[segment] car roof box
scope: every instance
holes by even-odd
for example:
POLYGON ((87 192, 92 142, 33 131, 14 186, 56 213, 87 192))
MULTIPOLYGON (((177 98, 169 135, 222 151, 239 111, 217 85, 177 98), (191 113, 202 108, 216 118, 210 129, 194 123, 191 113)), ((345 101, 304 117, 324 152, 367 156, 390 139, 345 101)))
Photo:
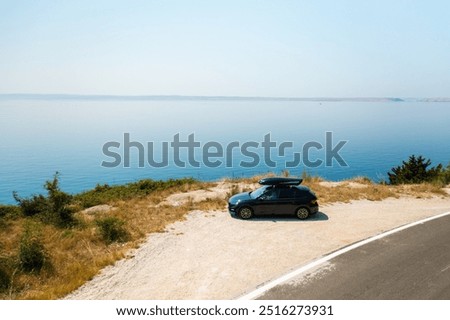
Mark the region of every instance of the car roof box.
POLYGON ((264 178, 259 181, 259 184, 264 185, 298 185, 302 183, 303 179, 297 178, 292 178, 276 177, 272 177, 270 178, 264 178))

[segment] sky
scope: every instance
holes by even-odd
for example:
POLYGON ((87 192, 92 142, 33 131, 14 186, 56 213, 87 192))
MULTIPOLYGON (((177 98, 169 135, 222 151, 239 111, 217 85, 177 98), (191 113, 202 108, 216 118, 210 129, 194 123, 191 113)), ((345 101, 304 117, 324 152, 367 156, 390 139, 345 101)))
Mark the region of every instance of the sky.
POLYGON ((327 1, 323 0, 271 1, 195 1, 113 1, 8 1, 0 0, 0 93, 154 95, 256 96, 285 97, 450 97, 450 1, 383 1, 327 1))

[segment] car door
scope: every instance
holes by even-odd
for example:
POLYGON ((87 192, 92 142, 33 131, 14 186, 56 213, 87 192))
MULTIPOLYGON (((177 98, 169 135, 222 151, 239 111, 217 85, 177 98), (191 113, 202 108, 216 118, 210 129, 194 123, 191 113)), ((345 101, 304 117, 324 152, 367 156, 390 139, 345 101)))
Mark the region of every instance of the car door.
POLYGON ((282 214, 289 214, 294 213, 297 205, 296 204, 296 188, 288 187, 282 187, 284 188, 280 188, 278 202, 277 209, 277 213, 282 214))
POLYGON ((279 189, 274 187, 270 187, 272 188, 267 188, 267 189, 264 193, 264 194, 259 197, 257 207, 258 214, 263 215, 268 215, 273 214, 277 207, 278 201, 278 197, 279 189))

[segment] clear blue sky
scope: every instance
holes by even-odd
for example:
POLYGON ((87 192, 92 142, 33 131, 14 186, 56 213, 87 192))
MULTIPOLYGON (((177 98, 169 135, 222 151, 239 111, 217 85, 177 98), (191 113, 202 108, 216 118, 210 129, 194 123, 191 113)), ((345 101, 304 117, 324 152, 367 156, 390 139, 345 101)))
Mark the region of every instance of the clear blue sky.
POLYGON ((450 97, 450 1, 281 1, 89 1, 0 1, 0 93, 53 93, 130 95, 151 94, 327 97, 450 97))

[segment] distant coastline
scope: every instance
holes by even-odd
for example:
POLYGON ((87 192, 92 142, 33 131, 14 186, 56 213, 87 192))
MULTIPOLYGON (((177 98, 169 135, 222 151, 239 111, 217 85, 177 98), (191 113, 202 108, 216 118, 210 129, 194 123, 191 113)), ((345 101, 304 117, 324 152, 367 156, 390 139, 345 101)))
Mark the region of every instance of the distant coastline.
POLYGON ((10 94, 0 94, 0 100, 68 100, 111 101, 142 101, 173 100, 210 101, 294 101, 317 102, 450 102, 450 98, 409 98, 387 97, 270 97, 248 96, 201 96, 179 95, 95 95, 73 94, 34 94, 12 93, 10 94))

